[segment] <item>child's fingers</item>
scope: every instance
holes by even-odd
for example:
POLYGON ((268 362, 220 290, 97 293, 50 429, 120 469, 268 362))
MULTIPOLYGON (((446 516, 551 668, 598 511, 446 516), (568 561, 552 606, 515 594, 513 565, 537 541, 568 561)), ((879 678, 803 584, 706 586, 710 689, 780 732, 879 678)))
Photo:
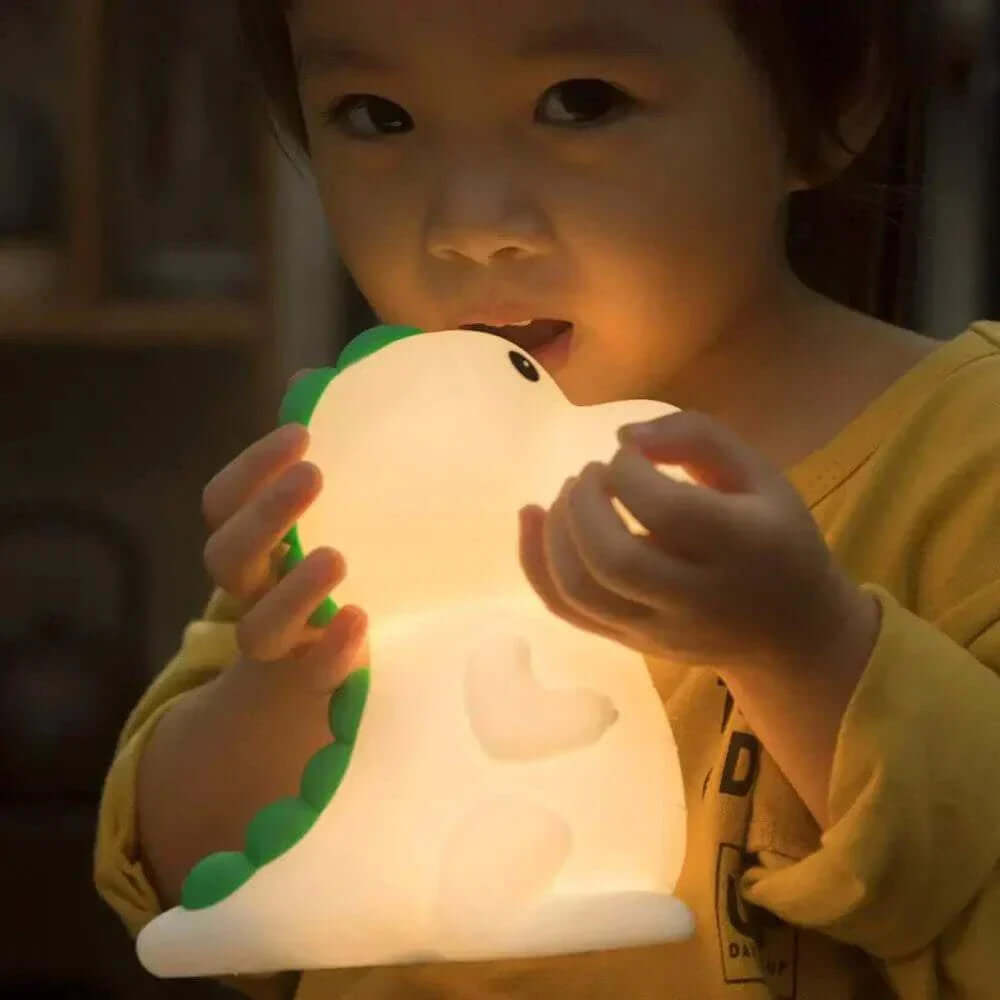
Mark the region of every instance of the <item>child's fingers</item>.
POLYGON ((237 625, 237 640, 240 650, 246 658, 259 662, 272 662, 289 656, 303 641, 308 619, 317 606, 343 578, 347 570, 343 556, 328 547, 313 552, 248 611, 244 614, 237 625))
POLYGON ((229 594, 244 600, 253 599, 273 581, 273 554, 284 536, 318 494, 323 483, 319 469, 311 463, 301 462, 291 467, 257 494, 209 537, 204 550, 204 561, 214 581, 229 594))
POLYGON ((293 423, 282 426, 254 443, 234 459, 210 480, 203 490, 202 510, 210 531, 216 531, 253 497, 303 455, 309 440, 308 430, 300 424, 293 423))

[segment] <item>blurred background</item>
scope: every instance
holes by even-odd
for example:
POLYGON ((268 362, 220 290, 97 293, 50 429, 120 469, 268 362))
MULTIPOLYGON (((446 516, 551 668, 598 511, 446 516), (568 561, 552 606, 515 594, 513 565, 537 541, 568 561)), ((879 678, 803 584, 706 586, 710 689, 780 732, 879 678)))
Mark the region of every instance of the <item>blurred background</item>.
MULTIPOLYGON (((0 995, 7 997, 139 998, 232 996, 211 984, 156 982, 138 968, 130 939, 92 889, 91 856, 99 787, 126 713, 178 646, 183 625, 198 615, 210 591, 202 565, 201 489, 225 462, 273 426, 286 379, 299 368, 331 363, 349 338, 376 322, 330 244, 307 165, 286 159, 272 135, 242 52, 231 2, 221 0, 0 0, 0 760, 0 898, 7 900, 8 918, 0 943, 0 995)), ((864 160, 843 181, 820 193, 796 196, 790 240, 796 265, 813 284, 848 303, 946 340, 978 318, 1000 318, 1000 19, 997 0, 949 0, 926 8, 933 20, 930 95, 899 109, 864 160)))

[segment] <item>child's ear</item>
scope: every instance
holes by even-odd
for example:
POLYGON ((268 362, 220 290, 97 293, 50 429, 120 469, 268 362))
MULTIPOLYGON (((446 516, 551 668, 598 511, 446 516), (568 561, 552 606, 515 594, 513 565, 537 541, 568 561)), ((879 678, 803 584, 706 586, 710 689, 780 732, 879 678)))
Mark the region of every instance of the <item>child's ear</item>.
POLYGON ((885 119, 893 98, 892 81, 887 81, 873 50, 865 78, 857 96, 850 102, 839 120, 839 137, 823 135, 819 148, 816 168, 806 174, 798 170, 792 172, 789 178, 788 193, 820 187, 828 183, 848 169, 869 146, 885 119))

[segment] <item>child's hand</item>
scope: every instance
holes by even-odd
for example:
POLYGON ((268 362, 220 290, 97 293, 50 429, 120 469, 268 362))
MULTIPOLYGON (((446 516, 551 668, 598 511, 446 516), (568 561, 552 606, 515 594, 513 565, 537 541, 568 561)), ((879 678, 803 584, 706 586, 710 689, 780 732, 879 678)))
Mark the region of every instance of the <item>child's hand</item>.
POLYGON ((204 549, 204 562, 212 579, 223 590, 248 606, 237 626, 237 641, 244 658, 260 663, 295 659, 301 680, 323 691, 336 688, 363 653, 366 618, 361 608, 342 608, 328 626, 319 629, 308 625, 308 617, 346 574, 344 556, 328 547, 315 550, 281 580, 277 571, 283 554, 282 538, 320 492, 322 474, 314 464, 300 460, 309 441, 307 428, 293 423, 279 428, 247 448, 210 481, 203 492, 203 512, 211 532, 204 549))
POLYGON ((520 560, 530 583, 550 610, 570 623, 650 655, 721 670, 799 668, 818 663, 848 623, 869 619, 871 599, 837 568, 808 509, 782 474, 720 423, 697 412, 683 411, 650 423, 650 439, 621 448, 608 466, 593 462, 568 481, 547 514, 539 507, 528 507, 522 517, 520 560), (648 537, 632 535, 610 503, 613 493, 650 532, 648 537), (683 465, 702 486, 679 482, 660 473, 652 463, 683 465))

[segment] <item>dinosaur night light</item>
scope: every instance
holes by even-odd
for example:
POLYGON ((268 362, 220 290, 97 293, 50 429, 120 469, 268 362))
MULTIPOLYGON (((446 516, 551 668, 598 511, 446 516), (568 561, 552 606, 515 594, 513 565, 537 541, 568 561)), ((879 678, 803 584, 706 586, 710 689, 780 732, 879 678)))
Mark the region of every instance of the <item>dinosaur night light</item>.
MULTIPOLYGON (((180 905, 157 917, 138 935, 138 958, 155 975, 172 977, 533 956, 642 945, 686 938, 693 933, 691 912, 673 893, 685 854, 686 812, 675 740, 641 654, 575 627, 547 611, 519 564, 517 510, 528 503, 552 503, 566 479, 594 460, 610 462, 621 424, 652 420, 676 409, 647 399, 574 407, 547 373, 509 339, 483 332, 381 326, 355 337, 332 368, 314 370, 288 390, 281 422, 298 421, 311 430, 307 457, 323 470, 323 491, 288 535, 290 566, 321 544, 342 550, 350 568, 336 595, 369 613, 369 660, 330 699, 332 741, 305 765, 299 795, 265 806, 248 825, 243 851, 209 854, 187 876, 180 905)), ((615 508, 633 534, 648 533, 615 497, 615 508)), ((310 620, 323 625, 338 609, 329 598, 310 620)), ((687 479, 678 467, 657 466, 665 474, 687 479)))

